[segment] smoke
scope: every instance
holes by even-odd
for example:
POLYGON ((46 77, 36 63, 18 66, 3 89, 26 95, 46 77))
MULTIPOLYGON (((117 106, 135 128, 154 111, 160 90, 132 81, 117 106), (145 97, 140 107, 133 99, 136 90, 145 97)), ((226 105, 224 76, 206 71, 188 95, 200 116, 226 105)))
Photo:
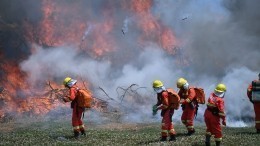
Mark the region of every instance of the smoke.
POLYGON ((259 20, 258 3, 254 1, 231 0, 225 1, 218 0, 210 3, 205 0, 198 1, 157 1, 159 6, 158 9, 159 13, 162 17, 163 21, 177 30, 177 33, 181 39, 187 41, 184 44, 185 51, 191 60, 191 65, 193 72, 200 74, 206 74, 220 76, 225 75, 226 70, 232 68, 245 66, 252 70, 257 71, 259 67, 260 60, 258 56, 260 55, 259 46, 260 46, 259 35, 259 20), (179 17, 183 15, 191 15, 184 22, 179 17), (171 9, 172 6, 177 8, 175 9, 171 9))
MULTIPOLYGON (((88 9, 81 7, 78 14, 80 18, 84 18, 83 22, 87 21, 89 25, 79 35, 79 41, 85 41, 87 53, 84 52, 74 44, 70 46, 51 47, 37 46, 35 51, 27 59, 20 62, 21 69, 28 74, 28 82, 34 85, 47 80, 54 80, 58 83, 61 83, 64 77, 69 76, 76 78, 80 77, 90 82, 91 88, 96 96, 103 96, 98 87, 102 87, 117 103, 110 103, 114 104, 121 103, 116 90, 119 86, 126 88, 133 84, 146 88, 138 91, 139 95, 134 98, 129 95, 125 97, 123 104, 125 109, 128 113, 122 120, 135 122, 160 121, 159 114, 155 117, 151 117, 151 106, 157 102, 151 86, 152 81, 156 79, 162 80, 166 87, 170 87, 176 89, 175 82, 180 77, 184 77, 189 81, 190 85, 199 86, 204 88, 208 97, 218 83, 223 83, 227 85, 227 92, 225 98, 226 111, 228 122, 228 126, 241 126, 250 125, 254 114, 252 105, 247 98, 246 89, 249 83, 256 78, 259 71, 260 57, 259 3, 251 0, 217 0, 209 2, 206 0, 166 0, 162 1, 158 0, 154 0, 150 10, 159 23, 170 28, 181 42, 179 46, 182 54, 170 55, 161 47, 160 43, 156 42, 152 33, 149 37, 140 37, 143 32, 138 23, 139 20, 132 11, 124 10, 131 4, 120 5, 120 1, 114 2, 109 2, 102 0, 93 2, 88 2, 78 1, 82 6, 86 6, 88 9), (91 52, 96 41, 100 42, 109 41, 109 46, 97 44, 98 48, 104 49, 106 54, 97 57, 93 57, 91 52), (108 26, 102 28, 94 24, 105 22, 110 19, 113 19, 113 28, 111 31, 108 26), (189 65, 179 64, 178 56, 183 54, 183 60, 187 61, 189 65), (104 37, 103 41, 94 37, 96 31, 100 31, 100 36, 104 37), (145 40, 140 44, 140 38, 145 40), (106 14, 103 10, 109 10, 106 14), (122 37, 122 30, 124 34, 122 37)), ((25 9, 20 18, 28 17, 36 26, 41 13, 35 10, 25 9)), ((206 106, 201 104, 196 121, 203 122, 203 116, 206 106)), ((181 109, 174 113, 174 121, 180 121, 181 109)), ((39 6, 40 4, 36 2, 31 3, 27 2, 18 8, 22 10, 29 4, 39 6)), ((9 16, 9 11, 3 9, 0 13, 4 16, 9 16)), ((69 20, 63 25, 68 25, 73 17, 65 16, 63 17, 69 20)), ((12 14, 12 21, 18 21, 12 14)), ((63 4, 64 2, 58 0, 57 4, 63 4)), ((4 0, 3 5, 8 3, 4 0)))
MULTIPOLYGON (((130 62, 123 67, 120 74, 112 68, 110 63, 106 61, 98 61, 82 57, 77 53, 77 49, 68 47, 67 48, 43 49, 39 47, 38 51, 27 60, 21 63, 21 68, 30 75, 31 82, 39 82, 34 80, 39 78, 39 74, 41 74, 41 78, 45 78, 49 76, 60 79, 68 75, 75 77, 79 76, 92 83, 92 89, 99 98, 103 96, 98 87, 102 87, 116 102, 111 102, 112 105, 119 104, 125 106, 120 110, 126 110, 127 114, 122 119, 123 121, 132 122, 147 122, 155 119, 151 115, 150 107, 156 103, 156 97, 151 88, 151 84, 154 79, 159 79, 163 81, 166 87, 176 88, 175 83, 178 77, 182 76, 184 73, 179 69, 174 70, 170 67, 174 59, 165 57, 167 54, 161 50, 152 48, 157 46, 152 46, 147 48, 138 56, 136 56, 136 62, 142 64, 140 67, 136 67, 130 62), (136 97, 142 99, 137 99, 130 97, 127 93, 121 103, 116 90, 119 87, 128 88, 132 83, 146 88, 138 91, 139 95, 136 97), (155 60, 149 56, 154 56, 158 60, 155 60), (39 68, 39 66, 44 66, 44 68, 39 68)), ((193 76, 191 78, 189 82, 195 86, 199 86, 204 88, 207 96, 213 91, 217 83, 221 82, 226 84, 228 89, 225 98, 226 110, 228 117, 228 126, 241 126, 246 125, 243 120, 249 121, 253 114, 252 106, 246 96, 246 89, 251 80, 253 80, 256 73, 251 71, 247 68, 239 68, 231 71, 225 76, 221 78, 202 76, 197 77, 197 80, 192 80, 193 76), (231 121, 239 121, 238 125, 231 121)), ((197 121, 203 121, 203 116, 205 108, 204 104, 199 109, 197 121)), ((180 120, 181 110, 175 112, 174 118, 177 122, 180 120)), ((157 120, 159 119, 159 115, 157 115, 157 120)))
MULTIPOLYGON (((183 75, 194 83, 205 88, 207 92, 207 96, 212 91, 217 83, 221 82, 227 85, 228 91, 225 98, 227 115, 229 121, 228 126, 242 126, 247 124, 237 122, 237 124, 233 121, 246 121, 255 116, 254 115, 252 105, 247 99, 246 90, 247 86, 253 79, 257 79, 257 75, 259 71, 260 57, 259 59, 260 53, 259 49, 260 45, 259 36, 259 3, 251 0, 247 1, 237 0, 219 0, 210 2, 210 3, 205 0, 195 1, 167 1, 156 1, 155 13, 160 16, 163 22, 173 28, 178 36, 183 42, 184 53, 190 60, 189 69, 186 70, 190 73, 183 73, 183 75), (182 19, 184 15, 187 19, 182 19)), ((204 110, 200 110, 198 114, 203 115, 204 110)))
POLYGON ((64 77, 68 76, 75 77, 79 77, 90 82, 91 83, 93 92, 100 98, 104 97, 99 87, 102 87, 116 102, 112 102, 111 105, 118 104, 123 106, 122 110, 126 110, 128 114, 121 119, 124 120, 135 122, 148 121, 152 118, 150 109, 152 105, 156 103, 156 97, 151 88, 152 81, 155 79, 160 79, 168 86, 174 86, 175 81, 182 71, 175 69, 173 73, 174 66, 171 65, 175 58, 166 58, 167 54, 161 50, 155 45, 144 48, 144 51, 135 58, 135 63, 130 62, 121 68, 115 68, 111 67, 111 63, 108 61, 99 61, 83 57, 78 50, 72 47, 63 47, 44 49, 40 46, 36 47, 36 52, 20 64, 23 71, 26 71, 29 76, 29 82, 37 84, 46 80, 50 77, 60 79, 60 84, 64 77), (121 102, 118 94, 122 95, 124 93, 118 93, 116 89, 119 87, 126 88, 132 84, 137 84, 137 88, 141 87, 136 93, 135 97, 129 97, 128 93, 121 102), (149 57, 153 55, 155 59, 149 57), (139 66, 135 66, 135 64, 139 64, 139 66), (137 116, 136 112, 140 113, 137 116))

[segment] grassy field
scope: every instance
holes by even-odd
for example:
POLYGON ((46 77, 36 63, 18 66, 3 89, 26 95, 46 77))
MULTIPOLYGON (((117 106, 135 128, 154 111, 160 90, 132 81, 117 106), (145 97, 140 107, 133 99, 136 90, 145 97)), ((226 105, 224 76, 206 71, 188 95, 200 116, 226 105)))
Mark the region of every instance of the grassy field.
MULTIPOLYGON (((81 137, 77 140, 72 137, 72 129, 70 125, 70 120, 64 121, 58 121, 52 122, 48 121, 42 122, 34 121, 20 123, 16 122, 1 123, 0 134, 0 145, 69 145, 172 145, 187 146, 204 145, 204 140, 205 126, 197 126, 195 135, 189 137, 185 136, 186 130, 182 125, 175 125, 175 129, 178 133, 176 142, 159 142, 160 134, 160 123, 142 124, 111 123, 107 124, 100 125, 89 123, 87 124, 88 128, 86 137, 81 137)), ((232 146, 237 146, 241 145, 246 146, 253 146, 260 145, 260 135, 255 134, 255 130, 253 127, 241 128, 231 128, 225 127, 224 130, 223 145, 232 146)), ((210 144, 215 145, 213 137, 210 144)))

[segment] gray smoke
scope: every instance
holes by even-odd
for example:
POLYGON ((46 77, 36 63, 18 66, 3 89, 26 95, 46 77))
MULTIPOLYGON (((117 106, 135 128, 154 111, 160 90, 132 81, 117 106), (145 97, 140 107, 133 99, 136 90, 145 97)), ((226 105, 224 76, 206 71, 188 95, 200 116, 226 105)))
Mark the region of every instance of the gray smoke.
MULTIPOLYGON (((221 82, 226 84, 228 89, 225 100, 226 104, 227 116, 229 120, 228 125, 233 126, 242 126, 247 124, 238 121, 245 121, 255 116, 252 108, 252 104, 247 100, 246 89, 251 80, 256 79, 259 71, 260 59, 260 53, 259 49, 260 45, 259 20, 260 12, 259 8, 260 4, 256 1, 252 0, 247 1, 239 0, 219 0, 209 2, 205 0, 197 1, 173 1, 167 0, 165 1, 156 1, 157 5, 155 11, 156 14, 161 16, 162 21, 172 27, 176 32, 179 38, 184 42, 183 46, 185 54, 190 62, 188 69, 184 68, 185 73, 182 74, 188 78, 191 82, 204 87, 207 92, 207 96, 213 90, 217 83, 221 82)), ((203 108, 200 111, 200 115, 204 113, 203 108)))
MULTIPOLYGON (((171 87, 176 89, 175 82, 180 77, 185 77, 189 81, 191 85, 203 87, 208 97, 218 83, 223 83, 227 85, 227 92, 225 98, 227 117, 229 126, 245 126, 253 123, 249 122, 254 116, 252 105, 248 100, 246 96, 246 89, 251 80, 256 79, 259 71, 260 59, 260 36, 259 2, 251 0, 217 0, 213 1, 201 0, 166 0, 162 1, 158 0, 154 0, 151 12, 158 20, 163 25, 168 27, 174 31, 180 43, 181 52, 175 56, 168 55, 153 39, 147 39, 145 44, 140 45, 138 42, 142 31, 137 24, 138 20, 133 12, 127 11, 120 5, 120 1, 110 2, 103 0, 99 0, 94 2, 80 1, 81 5, 86 7, 80 9, 78 14, 84 16, 78 18, 86 18, 87 23, 96 22, 102 22, 110 17, 115 21, 114 28, 109 36, 115 42, 114 51, 109 53, 102 57, 97 59, 84 54, 73 44, 70 46, 51 48, 46 48, 42 46, 38 46, 36 52, 30 56, 20 64, 23 71, 29 74, 28 81, 32 84, 45 81, 49 79, 56 79, 56 81, 61 83, 63 78, 67 76, 76 77, 81 77, 91 83, 91 88, 97 96, 102 96, 97 87, 102 87, 112 97, 118 101, 116 87, 127 87, 134 83, 142 87, 148 87, 141 94, 140 98, 144 98, 143 105, 134 100, 124 99, 133 102, 123 104, 128 108, 132 107, 136 109, 129 113, 123 120, 135 122, 144 122, 154 120, 160 121, 159 113, 156 118, 151 116, 151 106, 156 103, 155 94, 151 94, 153 91, 151 87, 152 81, 156 79, 162 80, 166 87, 171 87), (178 63, 178 55, 182 55, 183 59, 188 62, 188 65, 183 65, 178 63), (128 32, 122 37, 122 26, 128 32), (111 10, 105 16, 103 9, 111 10), (131 18, 131 23, 126 23, 127 18, 131 18)), ((82 40, 87 41, 87 49, 91 49, 91 44, 94 40, 92 32, 99 28, 89 26, 82 34, 82 40)), ((37 24, 40 13, 35 10, 31 13, 30 9, 26 9, 21 17, 27 17, 35 24, 37 24)), ((206 105, 202 105, 199 110, 198 116, 196 121, 203 121, 203 116, 206 105)), ((25 2, 18 8, 22 10, 30 4, 38 6, 41 4, 36 2, 30 3, 25 2)), ((174 116, 176 122, 180 121, 181 110, 177 110, 174 116)), ((8 21, 17 21, 15 16, 11 15, 13 19, 8 21)), ((1 14, 7 14, 8 11, 3 9, 1 14)), ((3 1, 2 5, 9 2, 3 1)), ((57 1, 62 5, 63 1, 57 1)), ((69 17, 63 16, 69 20, 69 17)))
POLYGON ((186 54, 189 56, 191 65, 193 72, 196 72, 200 74, 205 74, 223 76, 231 68, 245 66, 252 70, 257 71, 259 70, 260 58, 259 60, 260 53, 259 49, 260 45, 259 28, 259 2, 251 0, 247 1, 237 0, 226 0, 224 1, 220 0, 209 2, 207 0, 195 1, 173 1, 167 0, 165 1, 158 1, 158 12, 162 17, 163 21, 174 28, 177 28, 178 37, 187 42, 184 46, 186 54), (183 15, 191 15, 184 22, 179 17, 183 15), (176 9, 172 9, 173 6, 176 9))
MULTIPOLYGON (((117 102, 109 102, 113 105, 121 102, 115 90, 119 87, 124 87, 125 89, 133 83, 147 88, 143 90, 139 91, 141 100, 131 100, 127 95, 121 104, 128 109, 127 114, 122 119, 123 121, 132 122, 142 122, 157 121, 160 119, 158 113, 157 118, 151 116, 151 106, 156 103, 156 96, 152 91, 151 84, 154 79, 159 79, 163 81, 166 87, 170 87, 176 89, 175 82, 177 78, 185 74, 179 69, 174 70, 168 67, 172 65, 173 59, 165 57, 165 53, 158 49, 154 49, 158 46, 152 46, 145 49, 135 60, 143 64, 141 67, 136 67, 130 63, 125 65, 121 70, 121 74, 110 79, 109 75, 113 74, 114 70, 109 62, 105 61, 98 61, 79 57, 75 48, 63 48, 63 47, 45 50, 40 48, 35 54, 21 64, 21 68, 26 71, 27 71, 31 78, 30 82, 38 82, 39 74, 41 74, 41 78, 45 79, 49 76, 62 79, 64 77, 69 75, 73 77, 79 76, 92 83, 92 89, 96 96, 100 97, 104 97, 98 88, 101 87, 117 102), (151 56, 158 58, 158 60, 154 60, 151 56), (64 55, 66 55, 66 59, 64 61, 64 55), (138 102, 142 101, 143 105, 138 102), (40 68, 42 66, 45 68, 40 68)), ((246 89, 249 81, 254 79, 255 73, 246 68, 239 68, 231 71, 224 77, 220 78, 204 76, 197 76, 196 80, 191 79, 196 75, 192 76, 188 79, 191 85, 203 87, 205 89, 207 97, 213 91, 217 83, 222 82, 226 84, 228 88, 228 91, 225 98, 228 121, 228 126, 244 126, 247 124, 243 122, 243 118, 249 118, 253 116, 252 106, 246 97, 246 89)), ((197 121, 203 121, 203 116, 206 105, 202 105, 199 110, 197 121)), ((181 109, 175 112, 174 118, 176 122, 180 122, 181 109)))

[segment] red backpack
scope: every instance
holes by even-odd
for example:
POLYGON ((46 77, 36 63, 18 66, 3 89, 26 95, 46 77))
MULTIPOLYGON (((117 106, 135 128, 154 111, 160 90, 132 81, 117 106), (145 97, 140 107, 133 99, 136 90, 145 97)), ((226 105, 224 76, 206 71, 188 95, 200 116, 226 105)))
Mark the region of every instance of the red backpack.
POLYGON ((178 94, 176 93, 177 92, 172 89, 173 88, 168 88, 166 91, 168 92, 168 98, 169 96, 168 100, 170 105, 170 108, 176 109, 177 110, 179 108, 180 104, 180 98, 178 94))
POLYGON ((205 99, 206 101, 205 97, 205 93, 203 88, 198 87, 194 87, 194 88, 196 95, 196 100, 198 104, 205 104, 205 99))
POLYGON ((78 92, 77 100, 77 104, 79 107, 86 108, 91 108, 92 106, 92 104, 93 100, 92 95, 90 91, 86 89, 79 89, 78 92))

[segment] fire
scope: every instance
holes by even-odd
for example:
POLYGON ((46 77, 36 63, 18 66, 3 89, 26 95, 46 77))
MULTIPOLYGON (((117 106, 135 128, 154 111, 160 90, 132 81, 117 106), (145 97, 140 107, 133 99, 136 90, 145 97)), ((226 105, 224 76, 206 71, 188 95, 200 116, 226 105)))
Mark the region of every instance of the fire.
POLYGON ((42 1, 42 19, 39 24, 40 25, 34 25, 29 22, 24 21, 24 27, 26 30, 26 38, 31 42, 37 43, 37 44, 45 46, 61 46, 67 44, 75 44, 79 45, 79 43, 83 34, 83 33, 87 26, 86 22, 87 22, 86 18, 87 19, 86 15, 78 15, 78 8, 80 8, 80 3, 68 3, 56 1, 49 0, 46 0, 42 1))
POLYGON ((4 73, 4 75, 6 75, 1 82, 1 84, 5 86, 5 87, 12 95, 13 96, 18 96, 17 91, 19 92, 19 90, 23 91, 24 93, 28 93, 28 88, 24 82, 26 75, 22 72, 20 71, 19 67, 15 64, 11 62, 8 63, 4 62, 0 65, 0 66, 4 73))
POLYGON ((2 87, 0 88, 4 89, 0 92, 1 97, 0 100, 3 104, 0 108, 1 113, 0 117, 4 116, 5 112, 10 112, 25 113, 29 112, 32 114, 44 114, 48 112, 52 109, 58 106, 60 106, 60 103, 56 102, 56 103, 52 101, 52 99, 47 97, 45 94, 46 94, 46 90, 39 91, 30 86, 26 81, 26 77, 25 73, 21 72, 18 66, 13 63, 9 63, 3 62, 0 66, 3 71, 5 76, 3 76, 1 83, 2 87))
MULTIPOLYGON (((44 87, 40 89, 36 87, 36 89, 26 82, 26 75, 22 72, 20 70, 18 66, 14 64, 10 63, 7 66, 5 62, 0 65, 3 70, 5 76, 1 82, 0 91, 0 118, 3 118, 7 113, 14 112, 18 114, 22 114, 26 113, 30 115, 42 115, 47 114, 51 110, 60 107, 69 106, 69 104, 63 103, 61 98, 69 95, 68 89, 64 89, 63 85, 59 85, 53 82, 46 83, 44 87)), ((107 107, 107 102, 96 99, 95 100, 93 108, 99 111, 103 111, 107 107)), ((88 86, 90 85, 84 82, 84 86, 88 86)))
POLYGON ((153 2, 152 0, 145 0, 147 1, 141 0, 132 0, 131 3, 131 10, 135 13, 136 13, 138 21, 138 25, 141 29, 142 32, 143 30, 143 34, 140 39, 141 43, 145 41, 149 40, 153 42, 157 42, 161 47, 169 53, 171 54, 175 54, 176 53, 175 46, 177 46, 177 41, 172 30, 161 24, 160 23, 152 13, 150 12, 153 2))
POLYGON ((93 57, 97 57, 102 56, 107 53, 110 52, 114 51, 116 47, 116 44, 114 40, 110 35, 111 31, 113 30, 114 22, 111 20, 107 20, 103 23, 95 23, 93 27, 94 27, 92 31, 93 31, 91 37, 95 38, 95 40, 89 39, 91 40, 85 39, 83 41, 83 45, 82 43, 81 49, 86 51, 90 51, 94 54, 92 54, 93 57))
MULTIPOLYGON (((93 58, 101 58, 121 47, 119 42, 114 34, 120 31, 117 24, 118 18, 116 18, 117 12, 115 6, 112 6, 112 2, 104 1, 105 5, 98 12, 100 18, 96 18, 96 9, 86 5, 86 3, 90 5, 94 3, 82 0, 70 2, 47 0, 41 0, 41 17, 39 22, 31 22, 24 19, 22 27, 25 33, 23 35, 30 44, 38 44, 45 47, 63 46, 68 44, 72 44, 76 46, 76 48, 93 58)), ((6 112, 12 112, 14 111, 19 113, 30 112, 33 114, 44 114, 57 107, 65 105, 56 100, 56 96, 52 97, 52 93, 58 93, 57 89, 61 89, 62 87, 54 82, 50 82, 53 88, 52 90, 46 83, 40 83, 41 87, 36 87, 33 85, 28 83, 27 78, 29 75, 21 71, 19 67, 19 62, 11 61, 3 57, 3 53, 0 58, 7 61, 0 62, 0 67, 2 71, 0 73, 1 78, 0 85, 5 89, 4 92, 0 93, 0 117, 6 112)), ((132 15, 134 28, 138 33, 136 41, 144 46, 148 42, 152 42, 157 44, 163 49, 172 55, 176 54, 176 50, 175 46, 178 46, 178 41, 172 29, 164 25, 152 12, 153 0, 125 0, 120 2, 117 6, 121 6, 123 10, 128 12, 132 15)), ((94 108, 106 108, 106 103, 103 101, 96 100, 94 108)), ((35 52, 32 46, 30 54, 35 52)), ((53 81, 52 77, 50 77, 50 81, 53 81)), ((65 95, 65 90, 61 93, 65 95)))
POLYGON ((164 28, 161 35, 160 34, 161 40, 161 44, 164 49, 171 54, 176 54, 176 50, 175 48, 177 45, 176 37, 174 35, 172 31, 168 28, 164 28))
POLYGON ((154 1, 150 0, 131 0, 131 6, 132 10, 139 14, 147 13, 150 11, 150 7, 151 8, 153 3, 152 2, 154 1))

